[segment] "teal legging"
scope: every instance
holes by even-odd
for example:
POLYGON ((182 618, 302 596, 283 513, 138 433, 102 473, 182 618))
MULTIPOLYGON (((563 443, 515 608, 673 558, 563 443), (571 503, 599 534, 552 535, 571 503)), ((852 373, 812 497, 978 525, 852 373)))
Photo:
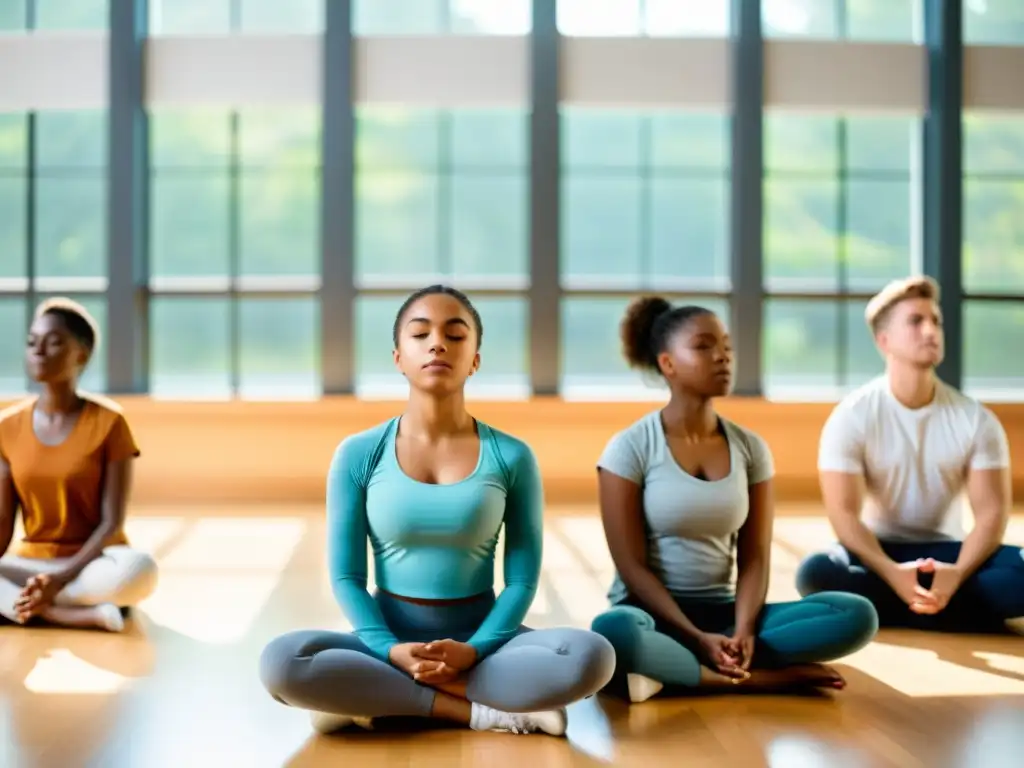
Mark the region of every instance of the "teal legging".
MULTIPOLYGON (((830 592, 816 594, 798 601, 765 605, 758 620, 753 666, 757 668, 779 668, 800 663, 829 661, 851 654, 868 644, 878 631, 878 615, 871 602, 862 597, 847 593, 830 592)), ((617 660, 615 678, 619 682, 629 673, 641 674, 669 686, 696 687, 700 683, 701 666, 697 656, 683 644, 674 630, 657 621, 639 606, 635 599, 629 598, 593 620, 592 630, 608 639, 616 651, 617 660)), ((736 605, 730 601, 687 600, 678 602, 685 615, 702 631, 732 635, 736 605)))

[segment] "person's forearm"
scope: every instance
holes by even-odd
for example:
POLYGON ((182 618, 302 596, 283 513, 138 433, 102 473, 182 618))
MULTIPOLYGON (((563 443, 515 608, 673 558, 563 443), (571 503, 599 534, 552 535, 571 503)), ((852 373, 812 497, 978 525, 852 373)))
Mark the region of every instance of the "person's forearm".
POLYGON ((840 543, 848 550, 858 557, 869 569, 885 579, 896 564, 883 550, 877 537, 856 515, 844 514, 832 517, 832 523, 840 543))
POLYGON ((687 618, 665 586, 652 571, 646 568, 638 568, 627 576, 622 577, 630 593, 641 601, 644 607, 657 618, 679 630, 681 634, 695 642, 699 641, 703 632, 687 618))
POLYGON ((1006 526, 1005 515, 991 515, 977 518, 973 529, 963 541, 958 559, 955 565, 960 574, 961 581, 967 578, 991 556, 1001 545, 1006 526))
POLYGON ((768 561, 763 558, 755 558, 745 562, 740 566, 737 581, 735 610, 736 634, 751 634, 755 632, 757 622, 765 603, 767 592, 769 574, 768 561))
POLYGON ((101 555, 107 541, 118 528, 116 521, 103 521, 94 531, 82 546, 65 564, 56 575, 65 584, 69 583, 75 579, 87 565, 101 555))

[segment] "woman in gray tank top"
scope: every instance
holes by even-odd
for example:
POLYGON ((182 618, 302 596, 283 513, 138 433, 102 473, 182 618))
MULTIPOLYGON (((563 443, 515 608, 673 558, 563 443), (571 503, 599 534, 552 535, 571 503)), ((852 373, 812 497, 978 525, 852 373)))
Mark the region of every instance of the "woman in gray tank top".
POLYGON ((621 325, 624 354, 632 367, 661 376, 671 392, 668 404, 613 436, 598 462, 601 515, 617 574, 608 597, 613 607, 593 620, 592 627, 615 646, 618 667, 608 690, 638 702, 660 692, 698 688, 757 689, 844 688, 843 677, 823 662, 846 656, 865 646, 878 631, 878 617, 870 601, 847 593, 822 593, 794 602, 766 604, 773 522, 773 462, 770 448, 759 436, 716 414, 712 400, 729 393, 732 379, 732 352, 728 333, 715 313, 700 307, 673 307, 661 297, 643 297, 632 302, 621 325))

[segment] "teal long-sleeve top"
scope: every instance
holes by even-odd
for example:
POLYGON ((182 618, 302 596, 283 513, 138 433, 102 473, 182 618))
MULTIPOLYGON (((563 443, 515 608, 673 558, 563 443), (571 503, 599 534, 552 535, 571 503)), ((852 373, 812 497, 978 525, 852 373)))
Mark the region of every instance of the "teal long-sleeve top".
POLYGON ((542 556, 542 487, 536 457, 525 442, 477 421, 481 452, 473 473, 457 483, 439 485, 419 482, 406 475, 397 462, 395 443, 399 417, 344 439, 336 450, 330 466, 327 488, 328 563, 334 595, 356 634, 380 659, 387 661, 390 648, 399 642, 385 621, 373 597, 367 591, 367 539, 373 554, 376 586, 396 596, 442 600, 466 598, 493 590, 495 554, 501 526, 505 526, 504 587, 486 618, 469 640, 481 660, 516 635, 537 592, 542 556))

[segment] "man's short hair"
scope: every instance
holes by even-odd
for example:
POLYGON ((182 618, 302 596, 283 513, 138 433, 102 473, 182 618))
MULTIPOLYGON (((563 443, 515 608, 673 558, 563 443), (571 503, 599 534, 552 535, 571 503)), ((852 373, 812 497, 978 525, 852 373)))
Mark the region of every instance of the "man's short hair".
POLYGON ((925 299, 938 302, 940 295, 940 288, 937 282, 929 276, 918 275, 891 281, 869 301, 865 310, 865 319, 873 334, 877 334, 887 321, 894 307, 908 299, 925 299))
POLYGON ((100 337, 98 325, 90 313, 79 303, 64 297, 54 297, 46 300, 39 304, 34 317, 39 318, 45 315, 53 315, 60 317, 71 336, 84 346, 91 355, 99 343, 100 337))

